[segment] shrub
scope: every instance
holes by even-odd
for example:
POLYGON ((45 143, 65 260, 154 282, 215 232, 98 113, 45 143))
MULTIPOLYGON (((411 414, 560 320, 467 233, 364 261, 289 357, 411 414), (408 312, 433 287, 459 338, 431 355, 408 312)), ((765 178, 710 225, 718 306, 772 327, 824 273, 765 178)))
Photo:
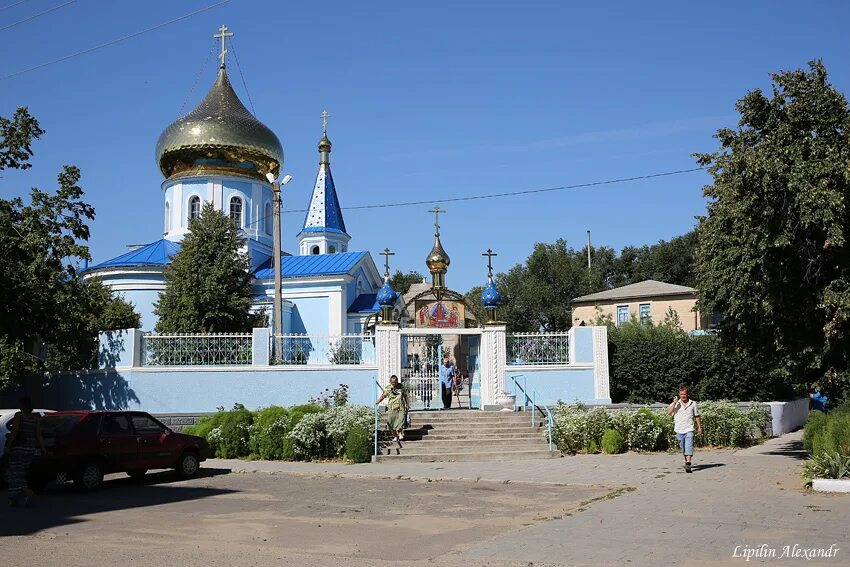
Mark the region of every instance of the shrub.
POLYGON ((228 411, 221 409, 213 416, 205 417, 196 425, 186 429, 186 433, 202 436, 206 438, 214 455, 220 458, 235 458, 247 456, 250 452, 249 439, 249 433, 253 418, 253 414, 241 404, 234 404, 233 409, 228 411))
POLYGON ((271 406, 257 411, 249 432, 249 445, 251 453, 263 459, 272 460, 279 460, 284 459, 284 445, 288 431, 289 413, 285 408, 278 406, 271 406))
POLYGON ((626 448, 625 440, 619 431, 612 429, 606 429, 603 435, 601 444, 603 451, 608 454, 616 454, 623 453, 626 448))
POLYGON ((292 442, 292 449, 296 458, 304 460, 341 457, 344 453, 346 440, 350 431, 358 426, 368 429, 373 426, 373 416, 371 408, 364 406, 355 406, 345 405, 331 407, 324 411, 310 413, 306 413, 287 435, 292 442))
POLYGON ((562 453, 571 454, 587 448, 587 414, 586 407, 580 404, 573 405, 559 403, 555 409, 554 416, 553 441, 562 453))
POLYGON ((813 446, 814 438, 821 433, 828 420, 827 416, 824 412, 818 411, 812 411, 804 427, 803 436, 803 445, 805 450, 810 453, 814 454, 813 446))
POLYGON ((812 439, 812 452, 814 456, 818 456, 832 453, 836 453, 845 456, 850 455, 850 413, 841 412, 828 414, 824 425, 814 435, 812 439))
POLYGON ((652 411, 646 408, 642 408, 633 413, 628 433, 626 437, 630 449, 648 451, 656 450, 659 444, 659 439, 663 432, 662 428, 657 423, 652 411))
POLYGON ((817 455, 806 460, 801 475, 808 486, 814 478, 840 479, 850 476, 850 456, 836 453, 826 453, 821 455, 817 455))
POLYGON ((695 443, 699 446, 719 446, 744 447, 752 444, 756 437, 757 431, 764 435, 770 422, 770 411, 762 405, 753 405, 746 411, 739 410, 738 405, 728 401, 710 401, 699 404, 704 435, 695 437, 695 443))
POLYGON ((371 458, 374 451, 373 431, 368 428, 361 426, 356 426, 349 431, 345 442, 345 458, 356 463, 363 463, 371 461, 371 458))

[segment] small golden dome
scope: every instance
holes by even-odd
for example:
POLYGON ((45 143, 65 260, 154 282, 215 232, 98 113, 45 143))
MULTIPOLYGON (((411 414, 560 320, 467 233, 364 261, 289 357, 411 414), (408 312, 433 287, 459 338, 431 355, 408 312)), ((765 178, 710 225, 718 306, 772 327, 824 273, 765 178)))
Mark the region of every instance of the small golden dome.
POLYGON ((264 179, 267 173, 278 175, 283 163, 283 149, 277 136, 248 111, 239 99, 231 85, 223 65, 215 82, 206 96, 196 108, 167 127, 160 136, 156 148, 156 160, 165 178, 187 172, 216 170, 264 179))
POLYGON ((440 240, 439 235, 436 235, 434 244, 426 259, 426 264, 430 272, 446 272, 450 264, 450 258, 442 246, 440 240))

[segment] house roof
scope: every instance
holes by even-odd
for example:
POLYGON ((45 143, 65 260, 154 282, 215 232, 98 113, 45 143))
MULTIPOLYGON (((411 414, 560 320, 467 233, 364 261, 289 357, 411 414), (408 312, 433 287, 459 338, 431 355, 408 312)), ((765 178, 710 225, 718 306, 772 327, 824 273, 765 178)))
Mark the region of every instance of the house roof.
MULTIPOLYGON (((288 278, 333 275, 340 275, 349 273, 357 263, 367 255, 365 251, 344 253, 298 256, 286 256, 281 258, 281 277, 288 278)), ((256 279, 270 279, 274 277, 271 258, 269 258, 256 269, 253 274, 256 279)))
POLYGON ((374 313, 380 311, 380 309, 376 301, 377 293, 362 293, 356 297, 354 301, 348 309, 348 313, 374 313))
POLYGON ((590 302, 598 302, 613 301, 636 298, 673 295, 696 295, 696 289, 690 287, 666 283, 653 280, 645 280, 645 281, 579 297, 573 299, 573 303, 590 302))
POLYGON ((111 259, 89 267, 86 271, 94 270, 103 268, 141 266, 151 266, 164 265, 170 263, 172 256, 178 252, 180 248, 179 244, 165 239, 161 239, 111 259))

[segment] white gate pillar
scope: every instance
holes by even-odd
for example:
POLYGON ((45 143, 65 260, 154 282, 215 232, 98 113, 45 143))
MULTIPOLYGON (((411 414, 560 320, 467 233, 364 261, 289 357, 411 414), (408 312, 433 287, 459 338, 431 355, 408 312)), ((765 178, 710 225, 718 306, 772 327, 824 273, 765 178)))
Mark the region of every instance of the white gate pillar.
POLYGON ((378 381, 382 388, 389 383, 390 376, 395 375, 401 378, 401 338, 399 326, 394 323, 385 324, 379 323, 376 327, 376 355, 378 371, 378 381))
POLYGON ((481 378, 480 383, 481 409, 492 409, 512 408, 514 403, 514 396, 509 392, 505 382, 506 354, 506 327, 502 325, 485 325, 481 334, 480 357, 481 378))

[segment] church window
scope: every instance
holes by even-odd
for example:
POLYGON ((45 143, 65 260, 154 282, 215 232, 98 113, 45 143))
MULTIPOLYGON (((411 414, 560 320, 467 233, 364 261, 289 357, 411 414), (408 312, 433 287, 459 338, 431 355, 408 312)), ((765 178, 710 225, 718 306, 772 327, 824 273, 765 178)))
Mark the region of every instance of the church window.
POLYGON ((170 203, 166 200, 165 207, 165 228, 164 232, 167 234, 170 230, 170 203))
POLYGON ((235 227, 240 228, 242 227, 242 200, 238 197, 232 197, 230 200, 230 209, 229 207, 230 218, 235 227))
POLYGON ((312 247, 312 249, 311 253, 314 255, 318 255, 320 254, 320 250, 319 246, 316 245, 312 247))
POLYGON ((200 216, 201 207, 200 198, 197 196, 192 196, 189 201, 189 212, 188 219, 190 222, 200 216))
POLYGON ((273 209, 271 203, 266 203, 265 208, 265 218, 264 222, 266 234, 271 235, 273 234, 273 209))
POLYGON ((333 254, 336 253, 336 249, 335 246, 331 245, 328 250, 329 254, 333 254))

